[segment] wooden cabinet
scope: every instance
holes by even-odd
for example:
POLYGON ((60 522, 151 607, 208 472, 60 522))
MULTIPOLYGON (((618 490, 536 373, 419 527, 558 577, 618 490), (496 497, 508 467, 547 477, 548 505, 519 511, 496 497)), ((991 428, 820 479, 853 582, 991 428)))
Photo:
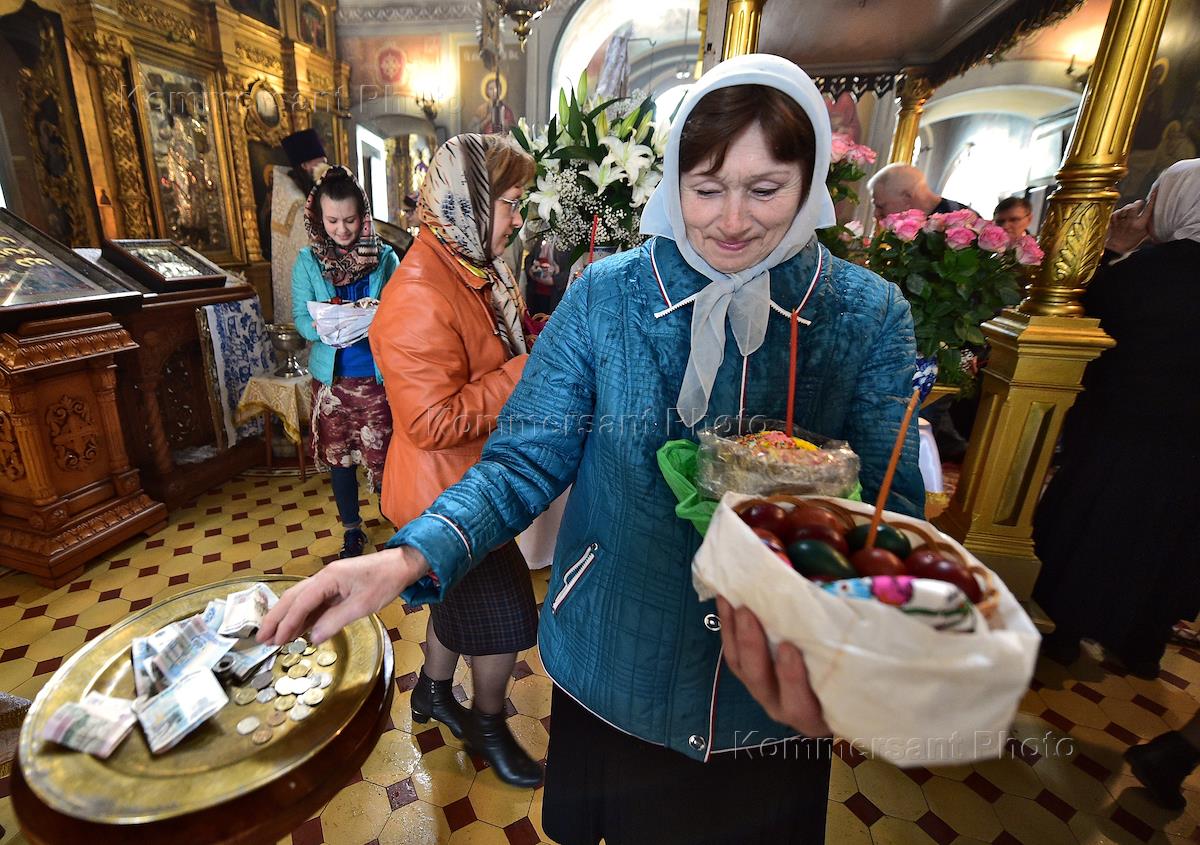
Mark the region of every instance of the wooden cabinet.
POLYGON ((6 566, 33 574, 40 583, 56 587, 78 577, 87 561, 139 533, 151 533, 166 526, 166 509, 143 493, 137 471, 129 464, 117 401, 115 355, 135 346, 128 332, 107 313, 25 322, 15 330, 0 335, 0 557, 6 566))

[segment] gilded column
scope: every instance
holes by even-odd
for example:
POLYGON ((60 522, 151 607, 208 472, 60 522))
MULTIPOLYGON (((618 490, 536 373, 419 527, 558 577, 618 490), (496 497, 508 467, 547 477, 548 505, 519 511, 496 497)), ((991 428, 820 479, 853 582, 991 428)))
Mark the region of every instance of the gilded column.
POLYGON ((924 105, 933 94, 933 87, 927 78, 914 69, 908 68, 899 83, 897 100, 899 107, 897 122, 889 155, 888 163, 896 163, 911 164, 919 130, 920 120, 924 105))
POLYGON ((99 87, 102 123, 107 129, 116 177, 119 218, 123 237, 148 238, 155 235, 150 201, 141 169, 135 124, 129 105, 130 92, 126 83, 125 54, 119 38, 103 33, 88 33, 80 39, 85 56, 95 71, 99 87))
POLYGON ((400 219, 403 208, 402 200, 405 188, 402 176, 400 156, 397 139, 391 136, 384 141, 385 155, 385 171, 387 179, 388 220, 394 223, 400 219))
POLYGON ((766 0, 730 0, 726 14, 726 22, 721 59, 725 60, 733 57, 757 52, 762 13, 766 0))
POLYGON ((1126 175, 1133 131, 1141 109, 1143 94, 1167 13, 1168 0, 1127 0, 1113 3, 1058 179, 1058 188, 1051 197, 1039 237, 1047 257, 1019 310, 1028 315, 1078 316, 1084 313, 1077 300, 1097 267, 1103 248, 1108 220, 1120 195, 1114 186, 1126 175))
POLYGON ((938 525, 957 538, 999 574, 1018 598, 1029 598, 1040 568, 1032 540, 1032 518, 1064 417, 1077 397, 1086 365, 1115 344, 1094 319, 1084 317, 1077 298, 1098 264, 1111 211, 1117 198, 1115 184, 1124 174, 1133 130, 1167 10, 1168 0, 1114 0, 1083 100, 1041 237, 1046 256, 1024 302, 981 326, 993 350, 984 378, 981 402, 958 489, 938 525))

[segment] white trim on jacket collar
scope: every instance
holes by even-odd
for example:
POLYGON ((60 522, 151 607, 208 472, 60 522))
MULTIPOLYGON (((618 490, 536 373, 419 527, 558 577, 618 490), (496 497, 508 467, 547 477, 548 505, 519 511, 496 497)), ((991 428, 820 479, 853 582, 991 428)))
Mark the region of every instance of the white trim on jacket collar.
MULTIPOLYGON (((653 314, 656 319, 662 318, 687 305, 692 304, 699 294, 699 291, 675 303, 671 302, 668 295, 657 264, 654 250, 658 237, 652 239, 649 249, 652 271, 661 294, 667 307, 653 314)), ((814 290, 824 268, 824 249, 818 244, 818 262, 812 279, 800 304, 796 309, 797 314, 805 308, 814 290)), ((772 299, 770 303, 771 310, 787 319, 792 316, 792 312, 779 305, 772 299)), ((806 326, 812 326, 812 321, 803 317, 797 316, 797 322, 806 326)))

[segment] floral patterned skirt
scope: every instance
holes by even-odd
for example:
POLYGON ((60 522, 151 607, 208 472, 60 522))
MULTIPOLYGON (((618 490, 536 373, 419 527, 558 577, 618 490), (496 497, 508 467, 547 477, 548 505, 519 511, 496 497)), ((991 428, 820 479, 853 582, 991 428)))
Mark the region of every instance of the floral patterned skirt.
POLYGON ((392 433, 392 417, 383 386, 373 377, 337 377, 330 386, 316 380, 312 380, 313 406, 311 427, 313 459, 316 464, 337 467, 364 466, 371 489, 377 490, 382 482, 384 463, 392 433))

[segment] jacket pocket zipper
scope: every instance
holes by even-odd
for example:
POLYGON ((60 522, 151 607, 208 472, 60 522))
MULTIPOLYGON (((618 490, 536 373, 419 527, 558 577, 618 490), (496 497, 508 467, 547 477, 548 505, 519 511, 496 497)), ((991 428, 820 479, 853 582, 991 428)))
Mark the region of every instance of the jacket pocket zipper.
POLYGON ((552 613, 557 614, 560 607, 570 593, 595 560, 595 553, 598 548, 598 543, 591 543, 582 555, 565 573, 563 585, 552 602, 552 613))

